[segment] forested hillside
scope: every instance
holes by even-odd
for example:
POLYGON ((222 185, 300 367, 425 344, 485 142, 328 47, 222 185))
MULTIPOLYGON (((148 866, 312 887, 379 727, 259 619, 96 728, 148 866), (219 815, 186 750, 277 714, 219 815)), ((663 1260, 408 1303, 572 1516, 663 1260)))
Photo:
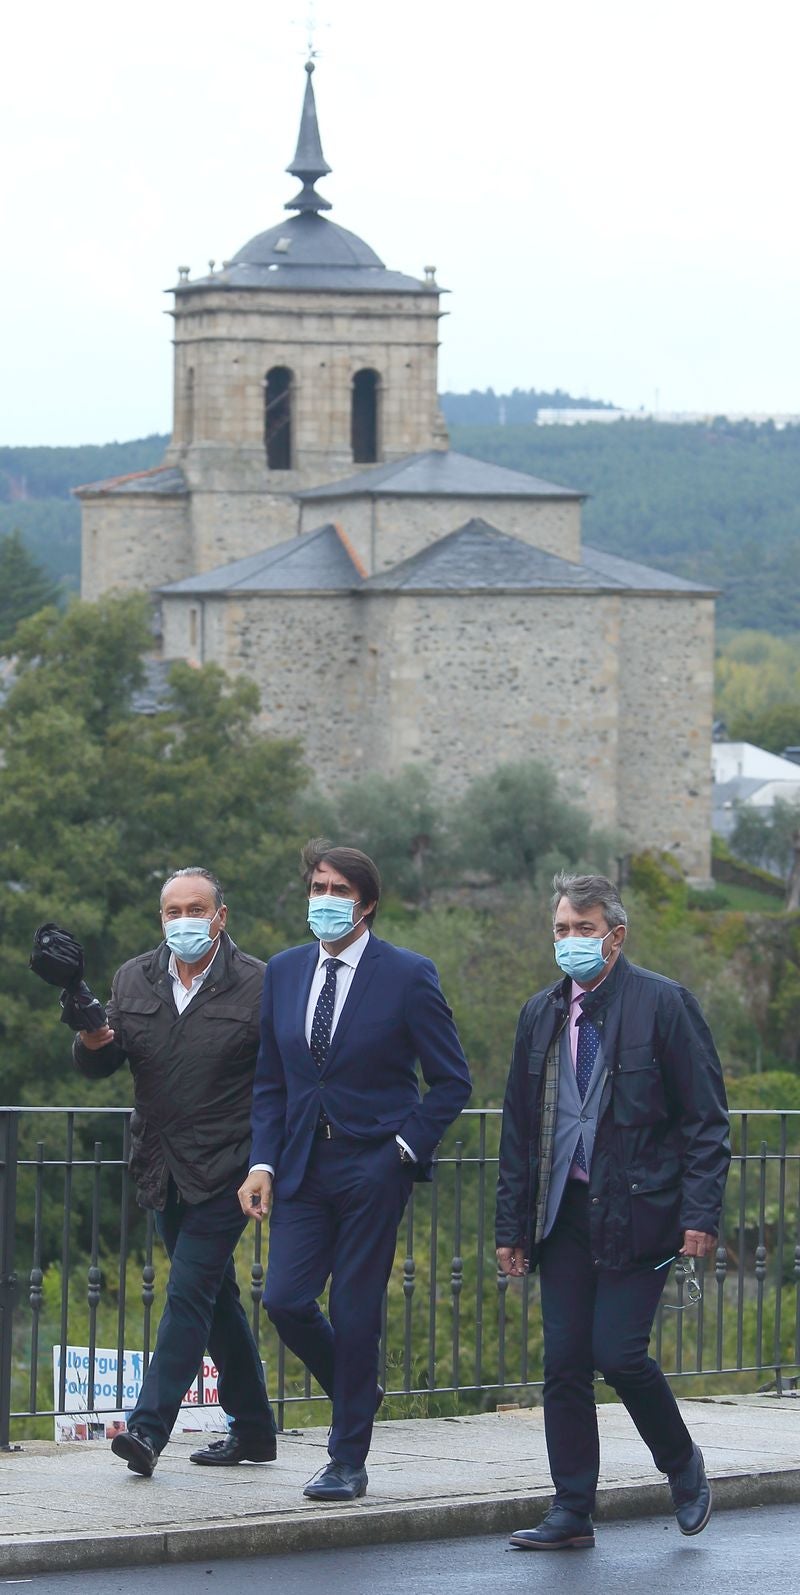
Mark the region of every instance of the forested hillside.
POLYGON ((80 507, 71 490, 80 484, 150 468, 160 462, 169 438, 154 435, 128 442, 76 447, 0 447, 0 536, 19 530, 27 548, 50 576, 76 591, 79 584, 80 562, 80 507))
MULTIPOLYGON (((567 395, 530 392, 442 395, 453 447, 589 493, 583 521, 586 540, 603 549, 720 587, 719 625, 789 634, 800 625, 800 427, 783 430, 717 421, 713 426, 676 426, 637 421, 575 427, 537 427, 531 424, 460 425, 464 415, 496 414, 502 402, 507 423, 541 404, 563 402, 567 395)), ((68 494, 74 484, 148 468, 161 460, 168 439, 156 436, 125 443, 79 448, 0 449, 0 535, 16 529, 50 575, 77 586, 79 562, 79 506, 68 494)))
POLYGON ((465 394, 445 392, 440 395, 440 404, 450 426, 465 425, 489 426, 502 425, 524 425, 535 423, 539 409, 557 409, 574 408, 603 410, 614 409, 613 405, 604 400, 573 396, 560 389, 551 391, 513 389, 510 394, 497 394, 490 388, 486 390, 472 390, 465 394))
POLYGON ((800 428, 775 429, 720 421, 710 427, 669 425, 634 421, 574 427, 451 427, 453 447, 590 493, 583 519, 585 541, 602 549, 719 587, 719 626, 791 633, 800 623, 800 428))

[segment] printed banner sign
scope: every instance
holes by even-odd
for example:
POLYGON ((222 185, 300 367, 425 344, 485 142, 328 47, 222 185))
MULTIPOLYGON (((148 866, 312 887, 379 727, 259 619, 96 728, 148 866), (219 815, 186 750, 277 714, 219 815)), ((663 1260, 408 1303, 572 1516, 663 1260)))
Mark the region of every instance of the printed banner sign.
MULTIPOLYGON (((122 1368, 122 1408, 117 1407, 118 1355, 116 1349, 96 1347, 94 1366, 94 1387, 91 1401, 88 1394, 89 1348, 84 1346, 66 1346, 65 1351, 64 1413, 55 1416, 55 1441, 78 1441, 110 1438, 125 1429, 128 1415, 138 1400, 144 1373, 142 1352, 124 1350, 122 1368)), ((179 1414, 173 1433, 205 1431, 226 1432, 226 1417, 219 1406, 217 1368, 206 1356, 203 1363, 203 1405, 198 1405, 198 1378, 183 1397, 185 1405, 179 1414)), ((54 1407, 58 1404, 61 1373, 61 1346, 53 1346, 54 1407)))

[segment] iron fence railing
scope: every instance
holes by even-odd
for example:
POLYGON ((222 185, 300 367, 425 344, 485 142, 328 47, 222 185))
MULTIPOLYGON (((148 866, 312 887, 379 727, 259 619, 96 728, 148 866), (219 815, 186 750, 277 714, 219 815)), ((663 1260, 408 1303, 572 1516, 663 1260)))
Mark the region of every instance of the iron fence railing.
MULTIPOLYGON (((128 1170, 129 1110, 0 1108, 0 1447, 67 1410, 67 1347, 85 1346, 84 1381, 94 1407, 100 1390, 120 1411, 126 1407, 123 1354, 133 1346, 146 1369, 162 1307, 167 1265, 149 1215, 135 1207, 128 1170), (97 1348, 115 1348, 113 1376, 97 1348)), ((415 1186, 400 1232, 395 1268, 384 1305, 381 1379, 389 1397, 404 1397, 407 1413, 478 1410, 501 1399, 522 1399, 542 1378, 537 1279, 512 1282, 497 1273, 492 1235, 500 1110, 466 1110, 441 1147, 433 1183, 415 1186)), ((701 1270, 702 1300, 690 1303, 683 1266, 677 1263, 654 1328, 656 1354, 669 1376, 725 1377, 746 1385, 795 1383, 800 1369, 800 1112, 751 1111, 731 1115, 734 1152, 717 1252, 701 1270)), ((236 1257, 241 1287, 251 1298, 253 1327, 266 1363, 269 1389, 282 1426, 290 1412, 309 1417, 302 1404, 326 1400, 306 1372, 284 1348, 260 1308, 269 1233, 254 1226, 243 1238, 236 1257)), ((202 1373, 196 1399, 204 1405, 202 1373)))

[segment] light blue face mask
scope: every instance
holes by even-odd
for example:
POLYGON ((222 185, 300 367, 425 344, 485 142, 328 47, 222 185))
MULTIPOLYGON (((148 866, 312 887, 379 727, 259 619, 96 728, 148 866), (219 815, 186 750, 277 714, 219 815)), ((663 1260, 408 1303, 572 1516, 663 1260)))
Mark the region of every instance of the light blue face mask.
POLYGON ((214 946, 219 936, 213 938, 209 933, 215 915, 210 918, 180 917, 169 921, 164 928, 165 939, 168 946, 178 959, 189 964, 199 962, 214 946))
POLYGON ((568 936, 554 942, 555 959, 560 969, 578 983, 582 984, 597 977, 604 969, 607 961, 602 951, 604 941, 613 933, 609 932, 603 937, 568 936))
POLYGON ((354 913, 358 900, 344 899, 327 894, 309 899, 308 916, 308 923, 314 936, 324 942, 335 942, 347 936, 364 919, 354 920, 354 913))

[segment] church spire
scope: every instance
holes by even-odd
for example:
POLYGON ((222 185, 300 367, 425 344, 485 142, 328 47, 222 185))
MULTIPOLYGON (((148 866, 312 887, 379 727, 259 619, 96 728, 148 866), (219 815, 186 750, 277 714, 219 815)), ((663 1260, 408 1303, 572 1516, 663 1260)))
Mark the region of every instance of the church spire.
POLYGON ((332 171, 323 155, 317 119, 315 99, 312 82, 314 63, 310 58, 305 64, 307 79, 296 152, 292 164, 286 169, 290 174, 302 179, 303 187, 293 200, 286 203, 284 209, 302 212, 317 212, 331 209, 331 204, 316 192, 314 185, 317 180, 332 171))

